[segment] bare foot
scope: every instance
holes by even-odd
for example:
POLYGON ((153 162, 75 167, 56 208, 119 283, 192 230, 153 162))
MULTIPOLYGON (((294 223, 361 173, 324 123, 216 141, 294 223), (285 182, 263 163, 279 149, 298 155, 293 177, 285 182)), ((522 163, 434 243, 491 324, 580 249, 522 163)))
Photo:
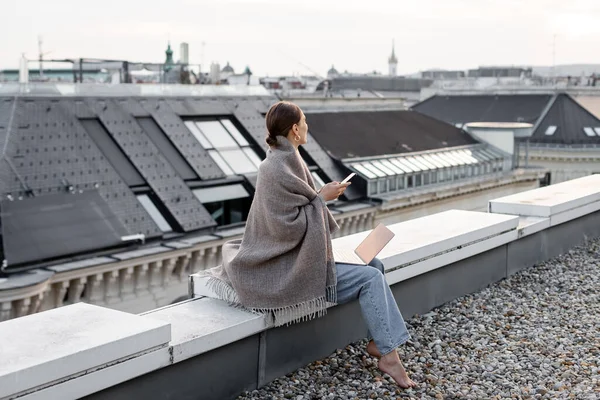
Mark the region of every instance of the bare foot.
POLYGON ((417 384, 409 378, 402 364, 396 351, 395 350, 385 355, 379 360, 378 365, 379 369, 383 372, 391 376, 401 388, 412 388, 417 386, 417 384))
POLYGON ((378 358, 378 359, 381 358, 381 354, 377 348, 373 340, 370 340, 366 348, 367 353, 373 357, 378 358))

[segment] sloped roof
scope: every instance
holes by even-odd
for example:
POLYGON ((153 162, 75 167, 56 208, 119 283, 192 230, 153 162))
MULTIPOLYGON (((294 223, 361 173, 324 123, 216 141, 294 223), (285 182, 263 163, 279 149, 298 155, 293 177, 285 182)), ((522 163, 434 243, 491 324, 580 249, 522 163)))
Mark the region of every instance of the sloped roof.
POLYGON ((451 124, 462 124, 470 122, 526 122, 535 124, 553 95, 549 94, 535 95, 457 95, 453 96, 437 95, 413 106, 412 109, 432 117, 451 124))
POLYGON ((339 159, 362 157, 430 150, 478 143, 473 138, 463 131, 455 127, 414 111, 365 111, 357 112, 308 113, 307 118, 310 133, 330 154, 339 159))
POLYGON ((596 117, 567 94, 560 94, 556 98, 532 135, 530 141, 536 143, 550 143, 571 145, 574 144, 600 144, 600 120, 596 117), (547 129, 552 126, 556 127, 556 129, 547 129), (548 133, 553 132, 552 134, 545 134, 548 133))

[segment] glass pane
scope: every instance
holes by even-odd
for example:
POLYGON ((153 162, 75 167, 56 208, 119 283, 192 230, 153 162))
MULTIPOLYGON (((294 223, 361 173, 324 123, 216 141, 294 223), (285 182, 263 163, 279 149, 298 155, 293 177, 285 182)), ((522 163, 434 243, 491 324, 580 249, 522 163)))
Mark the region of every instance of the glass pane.
POLYGON ((259 156, 257 155, 253 149, 249 147, 246 147, 242 149, 246 155, 258 169, 259 165, 260 167, 261 160, 259 156))
POLYGON ((387 191, 387 182, 386 180, 382 180, 380 181, 379 182, 379 193, 386 193, 387 191))
POLYGON ((404 172, 403 170, 399 168, 388 160, 380 160, 381 164, 382 164, 391 170, 396 174, 403 174, 404 172))
POLYGON ((486 156, 488 160, 494 160, 499 158, 498 154, 487 149, 481 149, 480 153, 485 156, 486 156))
POLYGON ((238 149, 232 150, 224 150, 219 152, 223 158, 236 174, 252 173, 257 171, 256 167, 248 158, 242 150, 238 149))
POLYGON ((388 182, 390 191, 395 191, 397 188, 397 180, 395 177, 390 179, 389 180, 388 182))
POLYGON ((369 163, 364 163, 361 165, 379 177, 385 177, 388 175, 386 174, 369 163))
POLYGON ((590 127, 584 127, 583 129, 586 135, 591 137, 596 136, 594 130, 590 127))
POLYGON ((240 183, 235 185, 219 186, 215 187, 203 188, 193 190, 194 195, 196 196, 201 203, 211 203, 220 201, 236 199, 249 197, 248 193, 240 183))
POLYGON ((377 194, 377 181, 373 181, 369 182, 369 195, 373 195, 377 194))
POLYGON ((439 158, 439 154, 431 154, 430 156, 444 167, 448 167, 452 165, 446 160, 440 157, 439 158))
POLYGON ((229 119, 223 119, 219 121, 224 125, 227 130, 240 146, 245 146, 249 145, 249 144, 243 136, 235 126, 229 119))
POLYGON ((216 163, 223 172, 227 175, 234 175, 233 171, 224 160, 219 153, 215 150, 213 150, 208 151, 208 152, 211 157, 216 163))
POLYGON ((171 232, 172 228, 153 202, 148 195, 143 194, 136 196, 138 200, 154 221, 162 232, 171 232))
POLYGON ((594 130, 599 137, 600 135, 600 127, 595 127, 594 130))
POLYGON ((194 121, 186 121, 185 124, 186 126, 198 141, 204 149, 209 149, 213 147, 210 143, 197 127, 194 121))
POLYGON ((554 134, 557 129, 557 127, 555 126, 550 126, 546 129, 545 134, 546 135, 550 136, 554 134))
POLYGON ((313 178, 315 185, 316 189, 318 190, 326 184, 324 182, 318 174, 317 172, 312 172, 311 174, 313 178))
POLYGON ((377 168, 385 173, 390 176, 396 174, 395 172, 388 168, 380 162, 378 161, 372 161, 371 164, 375 166, 377 168))
POLYGON ((450 166, 454 166, 458 164, 455 160, 450 157, 445 153, 441 154, 437 154, 438 157, 445 162, 450 166))
POLYGON ((414 164, 408 161, 407 159, 403 158, 398 158, 397 160, 402 164, 409 168, 412 172, 419 172, 422 170, 414 164))
POLYGON ((420 157, 416 156, 407 158, 409 161, 416 165, 422 170, 424 171, 430 169, 430 167, 424 163, 420 157))
POLYGON ((466 163, 464 161, 459 159, 453 152, 447 152, 443 154, 445 155, 444 156, 454 161, 454 165, 462 165, 466 163))
POLYGON ((219 121, 201 121, 196 123, 201 132, 203 133, 213 146, 218 149, 229 148, 236 148, 238 147, 236 143, 224 127, 219 121))
POLYGON ((437 168, 434 164, 429 161, 430 160, 424 157, 426 156, 415 156, 415 159, 429 169, 435 169, 437 168))
POLYGON ((441 162, 437 160, 433 157, 429 155, 423 155, 422 157, 431 164, 435 166, 435 168, 443 168, 444 166, 441 162))
POLYGON ((406 166, 397 159, 390 159, 389 161, 397 167, 403 170, 405 174, 406 173, 410 173, 413 172, 412 169, 406 166))
POLYGON ((350 166, 369 179, 373 179, 377 177, 377 175, 376 175, 369 170, 365 168, 360 164, 354 164, 350 166))
POLYGON ((415 184, 416 188, 417 186, 421 186, 422 182, 422 177, 419 173, 418 175, 415 175, 415 184))
POLYGON ((472 152, 469 150, 463 150, 464 157, 469 160, 470 163, 473 164, 477 163, 478 161, 474 156, 473 158, 472 152))

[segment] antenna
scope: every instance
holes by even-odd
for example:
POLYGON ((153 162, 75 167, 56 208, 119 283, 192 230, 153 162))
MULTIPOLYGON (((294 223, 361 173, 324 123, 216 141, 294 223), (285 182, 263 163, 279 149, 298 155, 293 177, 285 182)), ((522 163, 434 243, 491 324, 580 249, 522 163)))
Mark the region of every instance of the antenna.
POLYGON ((52 53, 50 52, 52 51, 47 52, 43 52, 42 48, 43 42, 43 37, 40 35, 38 35, 38 41, 39 61, 39 70, 40 80, 43 80, 43 59, 44 55, 52 53))
POLYGON ((202 41, 201 44, 201 62, 200 67, 201 69, 204 65, 204 61, 205 45, 206 44, 205 41, 202 41))
POLYGON ((553 85, 556 85, 556 36, 558 35, 554 34, 553 37, 553 41, 552 60, 552 73, 553 85))
POLYGON ((43 42, 42 37, 40 34, 38 37, 38 42, 39 62, 39 72, 40 80, 43 80, 43 55, 42 46, 43 42))

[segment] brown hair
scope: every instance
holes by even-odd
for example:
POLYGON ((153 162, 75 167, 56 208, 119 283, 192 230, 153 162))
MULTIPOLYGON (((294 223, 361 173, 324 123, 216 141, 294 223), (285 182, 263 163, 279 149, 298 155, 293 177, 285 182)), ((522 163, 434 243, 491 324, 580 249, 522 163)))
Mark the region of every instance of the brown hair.
POLYGON ((301 109, 295 104, 287 101, 281 101, 271 106, 266 115, 266 126, 268 131, 268 135, 266 139, 267 144, 270 146, 277 144, 277 136, 286 136, 293 125, 299 123, 302 117, 301 109))

